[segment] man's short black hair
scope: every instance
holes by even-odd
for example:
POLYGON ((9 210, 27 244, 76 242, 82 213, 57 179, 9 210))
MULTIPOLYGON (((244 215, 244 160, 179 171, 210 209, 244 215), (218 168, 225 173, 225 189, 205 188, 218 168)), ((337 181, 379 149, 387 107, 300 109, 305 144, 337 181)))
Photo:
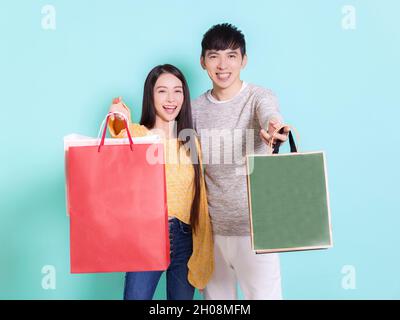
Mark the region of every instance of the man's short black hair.
POLYGON ((235 49, 239 48, 243 57, 246 53, 245 37, 241 31, 231 24, 227 23, 213 25, 204 35, 201 43, 202 49, 201 55, 204 59, 206 50, 217 50, 235 49))

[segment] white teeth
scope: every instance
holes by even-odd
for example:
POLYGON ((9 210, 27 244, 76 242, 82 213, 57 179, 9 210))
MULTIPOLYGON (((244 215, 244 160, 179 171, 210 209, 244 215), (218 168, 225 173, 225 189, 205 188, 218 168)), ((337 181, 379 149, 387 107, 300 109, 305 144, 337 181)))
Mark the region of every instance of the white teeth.
POLYGON ((163 107, 166 112, 171 114, 174 113, 174 112, 177 107, 175 106, 163 106, 163 107))
POLYGON ((221 80, 225 80, 229 78, 230 77, 230 73, 217 73, 217 77, 221 80))

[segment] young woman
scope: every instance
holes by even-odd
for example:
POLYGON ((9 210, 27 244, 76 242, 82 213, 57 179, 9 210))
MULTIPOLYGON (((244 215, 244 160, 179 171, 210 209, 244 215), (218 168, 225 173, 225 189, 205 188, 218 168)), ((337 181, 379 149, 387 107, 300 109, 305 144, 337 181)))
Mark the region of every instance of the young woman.
MULTIPOLYGON (((201 162, 201 151, 193 130, 192 116, 188 86, 184 76, 178 68, 168 64, 154 67, 147 76, 144 87, 142 114, 140 124, 131 123, 130 110, 120 99, 116 99, 110 108, 110 112, 122 112, 129 121, 129 129, 132 136, 137 137, 157 133, 163 135, 166 161, 167 203, 168 207, 171 262, 166 272, 168 300, 192 300, 195 287, 202 290, 210 278, 214 269, 212 229, 208 211, 205 186, 201 162), (183 133, 185 138, 180 140, 183 133)), ((124 299, 152 299, 162 271, 149 271, 145 272, 127 272, 125 282, 124 299)), ((112 136, 118 138, 126 136, 126 130, 121 117, 115 116, 110 120, 109 129, 112 136)))

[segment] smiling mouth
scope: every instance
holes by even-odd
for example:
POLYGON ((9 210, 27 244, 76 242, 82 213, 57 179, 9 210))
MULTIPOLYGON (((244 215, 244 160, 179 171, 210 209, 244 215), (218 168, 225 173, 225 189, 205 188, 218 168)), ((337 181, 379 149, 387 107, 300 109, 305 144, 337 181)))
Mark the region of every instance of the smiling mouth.
POLYGON ((178 106, 168 105, 164 105, 163 108, 166 112, 170 114, 174 113, 177 107, 178 106))
POLYGON ((226 72, 222 73, 216 73, 217 79, 221 81, 225 81, 229 79, 231 74, 232 73, 226 72))

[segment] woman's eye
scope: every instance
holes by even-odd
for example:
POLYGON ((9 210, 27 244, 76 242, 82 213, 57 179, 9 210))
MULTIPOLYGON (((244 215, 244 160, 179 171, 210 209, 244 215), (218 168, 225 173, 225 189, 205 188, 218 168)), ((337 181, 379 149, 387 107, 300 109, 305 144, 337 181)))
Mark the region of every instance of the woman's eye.
POLYGON ((174 92, 179 93, 183 93, 182 90, 177 90, 174 92))
POLYGON ((158 93, 165 93, 165 90, 159 90, 158 93))

